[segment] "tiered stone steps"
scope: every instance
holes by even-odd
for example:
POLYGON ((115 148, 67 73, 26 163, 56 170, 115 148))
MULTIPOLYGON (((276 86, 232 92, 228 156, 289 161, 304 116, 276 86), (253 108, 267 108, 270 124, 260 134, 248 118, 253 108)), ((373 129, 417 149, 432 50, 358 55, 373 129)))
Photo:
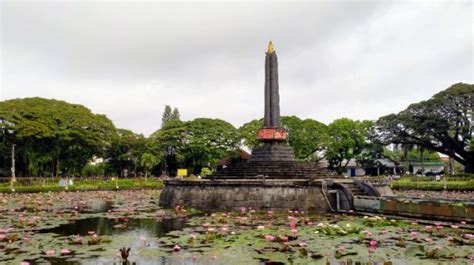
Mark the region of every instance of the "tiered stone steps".
POLYGON ((355 183, 351 181, 352 182, 345 182, 343 183, 351 192, 353 196, 366 195, 364 191, 359 189, 359 188, 355 183))
POLYGON ((294 161, 257 161, 252 160, 246 161, 229 165, 227 168, 223 168, 217 171, 213 176, 213 178, 224 179, 246 179, 250 178, 254 179, 258 178, 275 179, 307 179, 326 178, 334 176, 333 172, 323 168, 318 167, 318 165, 313 163, 294 161))

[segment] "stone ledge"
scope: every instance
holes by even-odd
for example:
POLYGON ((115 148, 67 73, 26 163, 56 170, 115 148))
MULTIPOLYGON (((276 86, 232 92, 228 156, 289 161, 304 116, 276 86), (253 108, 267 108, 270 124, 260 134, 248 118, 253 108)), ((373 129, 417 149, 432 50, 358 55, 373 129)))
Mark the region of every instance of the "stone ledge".
POLYGON ((233 186, 242 187, 246 186, 251 187, 316 187, 320 187, 323 181, 326 181, 327 185, 330 186, 334 183, 338 181, 337 179, 323 180, 325 179, 316 179, 312 180, 306 179, 293 179, 289 180, 271 179, 267 180, 259 179, 230 179, 222 180, 224 179, 209 180, 203 179, 205 180, 165 180, 164 183, 167 186, 214 186, 233 186))

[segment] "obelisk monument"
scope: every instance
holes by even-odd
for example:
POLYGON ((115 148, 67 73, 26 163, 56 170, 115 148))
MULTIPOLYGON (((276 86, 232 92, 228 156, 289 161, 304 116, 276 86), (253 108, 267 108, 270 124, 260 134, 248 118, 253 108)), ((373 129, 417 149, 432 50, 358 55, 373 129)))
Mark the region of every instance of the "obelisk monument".
POLYGON ((280 116, 279 97, 278 64, 278 60, 271 41, 270 42, 266 53, 265 64, 265 101, 264 128, 276 128, 280 127, 280 116))
POLYGON ((294 161, 294 152, 290 146, 286 144, 288 133, 285 129, 281 127, 280 116, 279 80, 278 71, 278 59, 272 43, 270 40, 265 58, 265 70, 264 97, 265 101, 264 116, 264 127, 258 131, 258 140, 264 143, 263 146, 258 147, 253 150, 251 160, 256 161, 294 161))

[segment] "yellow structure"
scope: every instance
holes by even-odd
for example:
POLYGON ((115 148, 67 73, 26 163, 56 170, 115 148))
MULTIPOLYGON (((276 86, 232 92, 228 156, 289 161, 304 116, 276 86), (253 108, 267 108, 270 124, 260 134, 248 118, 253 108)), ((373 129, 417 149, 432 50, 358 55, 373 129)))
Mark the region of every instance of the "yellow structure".
POLYGON ((187 169, 178 169, 177 174, 178 177, 186 177, 187 175, 187 169))
POLYGON ((266 52, 271 53, 275 52, 274 51, 273 45, 271 40, 268 45, 268 51, 266 52))

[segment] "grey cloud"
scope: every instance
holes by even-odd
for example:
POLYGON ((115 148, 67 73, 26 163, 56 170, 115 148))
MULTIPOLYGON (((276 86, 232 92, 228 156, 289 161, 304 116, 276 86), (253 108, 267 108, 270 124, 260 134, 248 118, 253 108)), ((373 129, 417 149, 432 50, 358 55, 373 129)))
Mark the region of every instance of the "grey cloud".
POLYGON ((268 40, 274 40, 280 63, 280 86, 282 97, 282 114, 319 119, 327 124, 335 118, 375 119, 382 115, 398 111, 415 101, 424 99, 455 82, 473 82, 473 47, 471 2, 443 3, 375 2, 327 2, 307 3, 183 3, 55 2, 45 3, 1 2, 2 66, 1 99, 37 96, 61 99, 85 105, 98 113, 104 113, 119 126, 148 134, 159 128, 164 103, 179 107, 184 120, 201 116, 223 118, 237 126, 263 115, 263 65, 264 53, 268 40))

